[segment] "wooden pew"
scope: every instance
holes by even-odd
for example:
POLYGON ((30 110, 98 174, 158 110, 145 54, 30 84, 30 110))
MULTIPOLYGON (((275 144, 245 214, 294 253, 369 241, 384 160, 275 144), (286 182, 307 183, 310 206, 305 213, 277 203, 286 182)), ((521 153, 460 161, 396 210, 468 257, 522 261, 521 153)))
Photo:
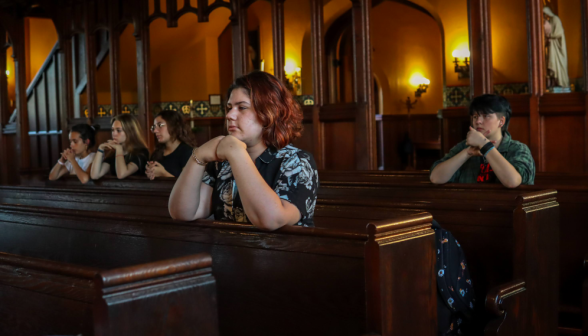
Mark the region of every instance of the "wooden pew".
MULTIPOLYGON (((535 262, 552 270, 557 269, 557 263, 552 260, 558 256, 547 249, 541 249, 536 255, 525 250, 525 241, 538 227, 547 230, 545 237, 557 237, 557 219, 551 227, 546 227, 554 217, 558 218, 555 207, 554 193, 534 193, 517 199, 511 195, 484 193, 475 190, 472 195, 462 188, 451 191, 446 190, 442 193, 428 192, 426 188, 413 190, 406 187, 382 191, 379 186, 371 186, 364 191, 354 191, 355 196, 346 194, 346 189, 338 188, 334 193, 341 197, 333 199, 331 193, 320 199, 315 214, 317 226, 353 230, 365 226, 366 219, 384 219, 399 213, 432 212, 439 221, 456 235, 464 247, 475 284, 478 302, 483 302, 487 292, 493 287, 512 280, 517 273, 514 268, 520 266, 524 270, 529 263, 535 262), (516 213, 524 213, 532 208, 545 215, 547 219, 541 222, 517 216, 516 213), (406 196, 403 200, 385 199, 394 196, 396 191, 406 196), (521 248, 524 252, 513 260, 513 254, 521 248), (423 200, 429 197, 430 201, 421 201, 409 200, 413 196, 423 200), (324 217, 329 218, 337 218, 338 221, 320 220, 324 217), (451 200, 442 199, 449 193, 451 200), (377 201, 368 197, 379 197, 377 201)), ((71 192, 73 200, 82 199, 78 194, 88 193, 87 198, 97 202, 103 210, 108 208, 99 197, 93 196, 92 189, 78 190, 61 189, 53 190, 59 197, 51 196, 51 190, 40 189, 36 194, 46 196, 46 202, 53 201, 54 207, 71 192)), ((524 279, 528 278, 532 294, 553 292, 557 285, 552 272, 547 281, 542 281, 536 286, 540 278, 520 276, 524 279)), ((555 311, 557 298, 540 294, 538 304, 552 307, 540 309, 555 311)), ((167 195, 159 205, 167 218, 167 195)), ((79 209, 91 210, 95 205, 90 203, 78 205, 79 209)), ((557 327, 557 316, 551 316, 544 319, 553 322, 557 327)), ((32 193, 34 188, 29 188, 17 192, 32 193)), ((135 200, 141 201, 141 197, 125 197, 130 201, 135 200)), ((557 242, 545 242, 547 246, 557 246, 557 242)), ((76 202, 66 202, 66 206, 76 205, 76 202)), ((138 196, 145 194, 140 191, 135 191, 138 196)), ((99 189, 106 196, 107 190, 99 189)), ((114 194, 107 200, 115 200, 114 194)), ((135 208, 141 210, 140 202, 135 208)), ((543 322, 548 328, 550 322, 543 322)), ((0 188, 0 198, 4 194, 0 188)), ((156 208, 152 203, 149 208, 156 208)))
POLYGON ((0 252, 0 334, 5 335, 76 335, 80 334, 100 336, 133 335, 218 335, 218 324, 215 281, 211 273, 212 258, 205 253, 139 265, 106 270, 0 252))
POLYGON ((202 220, 189 223, 180 223, 169 219, 123 214, 2 205, 0 209, 0 251, 93 267, 108 268, 141 263, 200 252, 207 252, 212 255, 214 275, 217 282, 220 335, 360 335, 371 332, 381 335, 432 335, 436 333, 436 286, 434 264, 435 248, 434 233, 430 226, 431 216, 426 214, 398 217, 387 221, 373 222, 361 230, 341 230, 314 228, 287 227, 274 232, 263 232, 250 225, 202 220))
MULTIPOLYGON (((399 194, 407 195, 403 200, 399 195, 396 199, 386 199, 386 195, 392 196, 395 192, 388 190, 378 194, 377 186, 372 188, 350 191, 348 195, 345 189, 340 188, 329 191, 319 191, 319 200, 316 211, 328 216, 351 218, 343 223, 351 227, 355 224, 352 217, 362 216, 360 212, 371 211, 372 216, 379 217, 392 210, 409 212, 426 210, 457 238, 465 252, 471 273, 478 302, 482 303, 488 293, 493 287, 515 280, 524 280, 528 305, 519 318, 523 320, 513 324, 518 335, 551 335, 557 333, 558 321, 557 313, 559 286, 558 266, 559 236, 559 211, 555 191, 545 191, 523 194, 509 201, 506 197, 493 203, 493 196, 485 198, 484 193, 469 193, 462 189, 446 190, 449 200, 442 199, 443 194, 433 193, 428 201, 421 196, 422 202, 410 202, 412 191, 407 187, 398 189, 399 194), (333 200, 327 197, 338 197, 333 200), (362 208, 370 205, 369 209, 362 208), (468 200, 469 196, 475 200, 468 200)), ((483 313, 478 311, 479 317, 483 313)))
MULTIPOLYGON (((466 190, 471 193, 482 193, 497 201, 506 197, 515 198, 519 193, 537 191, 545 189, 556 189, 558 193, 558 202, 560 206, 560 240, 567 243, 561 245, 560 254, 560 295, 562 312, 571 312, 578 320, 581 316, 576 313, 581 305, 581 300, 577 294, 580 290, 582 285, 582 272, 580 266, 584 257, 583 253, 588 236, 588 227, 585 223, 585 209, 588 202, 588 174, 569 174, 560 176, 555 174, 538 173, 535 186, 522 186, 513 190, 505 188, 499 185, 474 185, 450 184, 439 186, 432 185, 426 178, 418 179, 419 172, 385 172, 369 171, 367 172, 356 172, 352 175, 341 172, 326 172, 321 175, 321 187, 319 191, 330 189, 333 193, 343 193, 347 189, 349 193, 354 194, 363 190, 371 191, 375 188, 383 191, 377 197, 384 198, 402 197, 403 199, 419 197, 426 190, 427 194, 438 199, 450 199, 457 196, 455 191, 466 190), (410 183, 402 179, 406 175, 414 177, 410 183), (415 190, 409 196, 410 190, 415 190)), ((436 219, 437 214, 429 210, 424 211, 430 211, 436 219)), ((363 199, 369 195, 361 193, 363 199)), ((471 195, 472 200, 477 196, 471 195)))
POLYGON ((522 332, 521 320, 517 318, 517 314, 527 308, 528 293, 526 293, 526 283, 522 280, 516 280, 494 288, 487 294, 485 305, 492 318, 484 330, 484 336, 526 335, 522 332))

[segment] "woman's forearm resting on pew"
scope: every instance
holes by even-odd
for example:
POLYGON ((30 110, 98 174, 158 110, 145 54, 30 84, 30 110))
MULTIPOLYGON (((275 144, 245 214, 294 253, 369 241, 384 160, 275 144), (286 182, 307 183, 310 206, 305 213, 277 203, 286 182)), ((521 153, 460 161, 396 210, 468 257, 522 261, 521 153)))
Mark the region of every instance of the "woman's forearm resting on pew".
POLYGON ((178 220, 189 221, 209 217, 211 212, 212 187, 205 184, 202 181, 205 169, 205 166, 197 164, 194 160, 190 159, 180 175, 173 188, 169 200, 168 207, 171 217, 178 220))
MULTIPOLYGON (((85 171, 79 166, 78 162, 74 159, 75 160, 70 160, 70 162, 76 174, 76 175, 82 184, 86 184, 90 179, 90 174, 85 171)), ((92 164, 90 164, 89 168, 88 166, 88 171, 91 171, 92 164)))
POLYGON ((68 172, 65 166, 60 163, 56 163, 55 165, 50 172, 49 176, 49 180, 56 180, 60 178, 66 174, 68 172))
POLYGON ((110 165, 106 163, 103 162, 104 154, 103 149, 99 148, 99 149, 95 155, 91 167, 90 171, 90 175, 91 179, 95 179, 93 180, 99 179, 105 175, 109 170, 110 169, 110 165))
POLYGON ((220 159, 226 159, 229 161, 237 186, 238 191, 247 217, 252 224, 263 230, 275 230, 283 226, 296 224, 300 220, 301 214, 297 207, 291 203, 281 199, 270 187, 260 174, 246 149, 245 144, 236 138, 228 135, 219 145, 217 153, 220 159))

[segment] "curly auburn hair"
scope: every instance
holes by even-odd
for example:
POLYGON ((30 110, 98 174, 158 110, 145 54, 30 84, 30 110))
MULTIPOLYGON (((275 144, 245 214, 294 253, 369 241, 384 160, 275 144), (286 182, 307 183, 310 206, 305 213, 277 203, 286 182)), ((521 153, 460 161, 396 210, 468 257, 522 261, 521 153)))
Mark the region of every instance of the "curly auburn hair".
MULTIPOLYGON (((170 137, 170 141, 175 141, 176 139, 187 144, 191 147, 196 147, 196 140, 188 124, 184 120, 183 115, 179 112, 172 110, 163 110, 155 116, 155 118, 160 117, 165 120, 170 137)), ((152 155, 151 160, 157 161, 163 158, 163 154, 165 147, 165 143, 158 143, 156 139, 156 148, 152 155)))
POLYGON ((262 138, 266 146, 280 149, 291 143, 301 135, 303 114, 300 106, 294 99, 283 83, 272 75, 265 72, 256 71, 236 79, 229 89, 227 95, 229 97, 234 89, 241 88, 245 90, 251 100, 254 109, 260 122, 263 127, 262 138))

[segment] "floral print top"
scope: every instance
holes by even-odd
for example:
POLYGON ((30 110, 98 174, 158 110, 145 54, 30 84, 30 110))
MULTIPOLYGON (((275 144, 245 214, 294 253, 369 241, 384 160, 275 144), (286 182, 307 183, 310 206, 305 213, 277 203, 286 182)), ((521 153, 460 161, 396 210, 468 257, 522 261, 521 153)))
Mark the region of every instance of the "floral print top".
MULTIPOLYGON (((277 194, 280 198, 289 202, 296 206, 300 212, 301 217, 296 225, 314 227, 313 218, 317 197, 319 182, 317 167, 312 154, 289 145, 279 150, 269 147, 255 160, 255 164, 260 174, 266 182, 277 194)), ((216 220, 230 220, 240 222, 249 222, 241 201, 238 190, 229 162, 212 162, 207 165, 202 181, 213 188, 212 201, 212 212, 216 220)))

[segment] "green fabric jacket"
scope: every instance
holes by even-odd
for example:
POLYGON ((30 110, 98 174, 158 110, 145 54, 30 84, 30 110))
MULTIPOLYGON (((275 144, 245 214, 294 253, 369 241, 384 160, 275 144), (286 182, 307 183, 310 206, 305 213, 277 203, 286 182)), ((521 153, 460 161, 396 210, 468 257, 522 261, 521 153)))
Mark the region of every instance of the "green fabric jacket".
MULTIPOLYGON (((508 132, 504 132, 503 138, 498 149, 499 153, 518 171, 521 176, 523 185, 533 185, 535 176, 535 164, 529 148, 524 144, 518 141, 512 140, 511 136, 508 132)), ((486 162, 484 157, 475 156, 468 159, 455 173, 447 183, 477 183, 477 178, 480 172, 480 165, 486 162)), ((448 160, 466 148, 466 141, 464 140, 452 148, 444 157, 433 164, 431 171, 440 163, 448 160)))

